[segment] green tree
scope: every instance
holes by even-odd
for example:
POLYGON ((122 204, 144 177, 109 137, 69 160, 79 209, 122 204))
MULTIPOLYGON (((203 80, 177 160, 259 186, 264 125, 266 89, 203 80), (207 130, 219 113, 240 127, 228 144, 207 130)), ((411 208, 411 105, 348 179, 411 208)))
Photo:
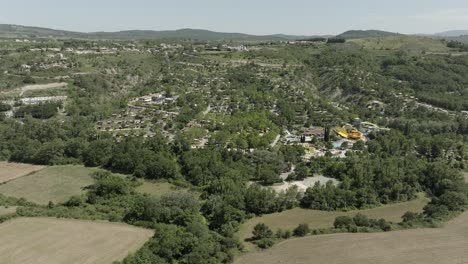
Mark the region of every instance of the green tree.
POLYGON ((293 235, 298 237, 302 237, 305 236, 310 233, 310 229, 308 225, 309 224, 299 224, 293 231, 293 235))
POLYGON ((272 231, 266 224, 262 223, 257 223, 259 224, 255 225, 252 232, 253 236, 252 238, 255 240, 258 240, 266 238, 270 238, 273 236, 273 232, 272 231))

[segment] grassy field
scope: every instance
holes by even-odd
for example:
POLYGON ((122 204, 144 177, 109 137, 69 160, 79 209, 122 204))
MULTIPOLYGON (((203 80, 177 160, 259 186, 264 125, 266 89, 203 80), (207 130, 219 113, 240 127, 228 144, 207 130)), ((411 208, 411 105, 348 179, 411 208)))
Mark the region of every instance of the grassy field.
POLYGON ((320 263, 373 264, 404 264, 408 263, 417 264, 454 264, 468 263, 468 211, 447 224, 444 228, 436 229, 420 229, 368 234, 363 233, 355 234, 348 233, 307 237, 287 240, 278 244, 269 250, 243 255, 236 259, 235 264, 258 264, 262 263, 277 264, 281 263, 308 264, 320 263))
POLYGON ((92 184, 93 180, 90 174, 95 171, 100 170, 95 168, 88 168, 81 166, 76 166, 69 165, 65 166, 58 166, 48 167, 24 177, 18 178, 0 186, 0 193, 9 196, 19 198, 23 197, 29 201, 45 204, 52 200, 54 203, 66 201, 71 195, 78 195, 84 192, 83 188, 92 184))
POLYGON ((17 264, 60 264, 64 263, 71 264, 108 264, 124 259, 130 252, 134 252, 139 248, 153 235, 153 231, 122 224, 95 222, 76 220, 67 220, 47 218, 19 218, 0 224, 0 263, 17 264))
POLYGON ((0 216, 3 215, 14 213, 16 212, 16 208, 17 207, 13 206, 8 207, 0 206, 0 216))
POLYGON ((32 165, 28 164, 16 163, 0 162, 0 184, 18 178, 36 171, 38 171, 44 168, 43 166, 32 165))
POLYGON ((178 191, 178 192, 183 191, 187 191, 186 189, 179 187, 165 181, 150 181, 144 180, 142 185, 138 186, 136 189, 139 193, 153 195, 158 197, 165 194, 178 191))
POLYGON ((281 228, 291 230, 293 229, 302 223, 307 223, 312 229, 333 227, 334 220, 338 216, 353 216, 359 212, 364 214, 371 218, 375 218, 378 219, 383 218, 389 221, 397 222, 401 221, 401 217, 406 211, 421 212, 423 207, 428 203, 429 199, 421 195, 418 199, 412 201, 388 205, 366 210, 360 210, 345 212, 331 212, 312 210, 297 208, 279 213, 270 214, 259 217, 252 218, 241 226, 238 235, 241 240, 242 241, 252 236, 253 227, 258 223, 265 223, 274 231, 281 228))
POLYGON ((468 184, 468 172, 464 172, 464 176, 465 182, 467 182, 468 184))

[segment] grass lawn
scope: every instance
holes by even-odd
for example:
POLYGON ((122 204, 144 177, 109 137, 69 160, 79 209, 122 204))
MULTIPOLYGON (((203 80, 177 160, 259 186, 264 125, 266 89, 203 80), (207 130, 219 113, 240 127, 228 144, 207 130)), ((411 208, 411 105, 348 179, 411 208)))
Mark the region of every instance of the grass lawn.
POLYGON ((175 192, 188 191, 187 189, 180 187, 174 185, 166 181, 155 181, 143 180, 143 184, 137 187, 136 189, 138 193, 153 195, 158 197, 168 193, 175 192))
POLYGON ((303 223, 307 223, 311 229, 333 227, 334 220, 338 216, 353 216, 359 212, 366 215, 370 218, 383 218, 389 221, 398 222, 400 221, 403 214, 408 211, 421 212, 423 208, 429 201, 429 199, 421 195, 419 198, 408 202, 393 204, 370 209, 345 212, 332 212, 312 210, 296 208, 278 213, 270 214, 253 218, 244 223, 239 230, 238 235, 241 241, 252 236, 251 232, 252 232, 254 226, 259 223, 265 223, 274 231, 280 229, 285 229, 292 230, 300 224, 303 223))
POLYGON ((94 182, 90 174, 100 169, 94 168, 87 168, 83 166, 65 165, 67 166, 57 166, 47 167, 37 172, 18 178, 0 186, 0 193, 9 196, 19 198, 24 198, 30 201, 42 204, 46 204, 50 201, 53 201, 54 203, 66 201, 70 196, 84 193, 83 187, 90 186, 94 182))
POLYGON ((44 218, 18 218, 0 224, 0 263, 17 264, 60 264, 64 263, 77 264, 109 264, 123 259, 131 252, 135 252, 153 235, 154 231, 123 224, 64 219, 44 218))

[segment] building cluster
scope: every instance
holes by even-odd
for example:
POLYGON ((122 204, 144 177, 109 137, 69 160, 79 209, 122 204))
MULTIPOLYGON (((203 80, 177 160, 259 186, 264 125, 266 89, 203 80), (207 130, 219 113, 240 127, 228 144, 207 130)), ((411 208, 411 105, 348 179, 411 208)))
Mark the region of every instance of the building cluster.
POLYGON ((177 99, 176 98, 176 97, 169 96, 169 95, 161 93, 153 93, 155 94, 151 94, 139 97, 132 100, 131 99, 131 103, 139 103, 143 105, 149 106, 150 105, 156 105, 166 103, 170 103, 177 99))

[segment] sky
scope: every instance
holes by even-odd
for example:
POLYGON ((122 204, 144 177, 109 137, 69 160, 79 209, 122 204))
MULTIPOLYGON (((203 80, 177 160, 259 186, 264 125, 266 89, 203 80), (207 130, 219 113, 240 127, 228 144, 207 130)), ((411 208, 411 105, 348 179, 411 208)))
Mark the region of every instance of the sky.
POLYGON ((299 35, 335 35, 351 29, 378 29, 406 34, 419 33, 433 33, 451 30, 468 30, 468 0, 300 0, 133 0, 20 0, 0 0, 0 24, 12 24, 43 27, 84 32, 130 30, 134 29, 149 30, 169 30, 185 28, 205 29, 223 32, 237 32, 261 35, 281 33, 299 35))

